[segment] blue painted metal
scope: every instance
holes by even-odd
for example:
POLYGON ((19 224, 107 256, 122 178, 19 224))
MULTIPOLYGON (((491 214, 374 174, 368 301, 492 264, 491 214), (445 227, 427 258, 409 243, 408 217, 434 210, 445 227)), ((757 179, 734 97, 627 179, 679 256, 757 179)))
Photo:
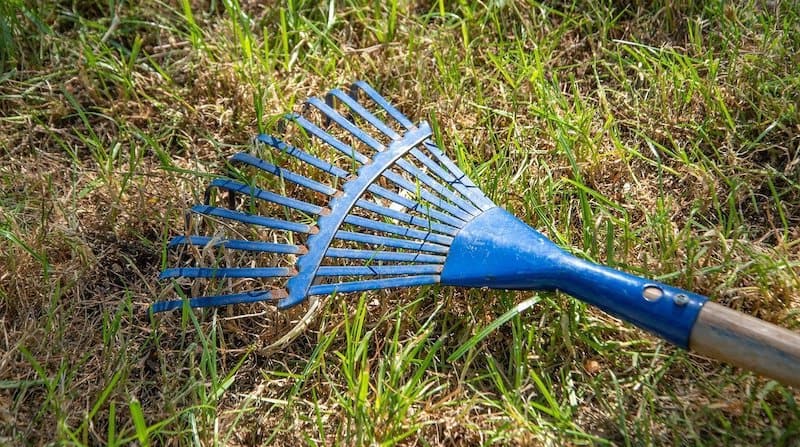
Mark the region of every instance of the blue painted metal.
POLYGON ((401 140, 396 140, 384 151, 377 154, 371 163, 363 165, 359 170, 357 178, 343 184, 343 194, 330 200, 331 214, 319 216, 317 225, 320 229, 319 233, 310 236, 307 243, 309 252, 299 258, 296 264, 298 274, 287 281, 287 288, 289 296, 279 302, 279 307, 284 308, 298 304, 306 298, 319 266, 333 238, 355 203, 373 182, 379 177, 381 173, 412 148, 432 134, 429 127, 424 121, 419 127, 409 131, 401 140))
POLYGON ((388 223, 376 221, 353 215, 349 215, 345 217, 344 223, 355 225, 365 229, 388 233, 395 234, 438 244, 449 246, 452 241, 452 237, 412 228, 388 223))
POLYGON ((328 295, 334 293, 346 293, 370 290, 376 290, 401 287, 408 287, 435 284, 439 282, 439 275, 420 275, 418 276, 407 276, 399 278, 392 278, 369 280, 352 282, 333 284, 326 284, 311 286, 308 293, 310 295, 328 295))
POLYGON ((451 246, 441 277, 442 284, 466 287, 483 287, 522 290, 559 290, 600 308, 609 313, 650 331, 681 347, 687 348, 691 329, 706 298, 687 291, 592 263, 570 255, 541 234, 500 208, 493 208, 463 227, 451 246), (663 297, 654 301, 645 300, 643 293, 646 286, 655 286, 663 290, 663 297), (689 301, 683 305, 676 304, 674 297, 683 293, 689 301))
POLYGON ((287 169, 281 168, 246 153, 239 153, 230 158, 230 162, 237 162, 249 165, 288 181, 326 195, 332 195, 338 191, 331 187, 310 179, 304 176, 295 173, 287 169))
POLYGON ((326 103, 332 107, 334 98, 342 102, 350 108, 350 110, 372 125, 376 129, 393 140, 401 138, 399 134, 393 130, 353 98, 338 89, 333 89, 326 96, 326 103))
MULTIPOLYGON (((682 347, 687 347, 691 329, 706 297, 596 264, 571 256, 541 234, 498 207, 430 140, 431 130, 424 122, 417 126, 362 80, 353 84, 348 95, 337 89, 328 93, 323 101, 312 97, 306 104, 319 110, 327 125, 336 125, 375 152, 367 156, 326 131, 301 114, 288 114, 286 118, 345 157, 355 162, 356 175, 269 135, 258 135, 258 141, 317 169, 342 190, 243 153, 235 155, 231 161, 246 164, 327 196, 327 206, 318 206, 227 179, 215 179, 209 187, 224 189, 302 211, 316 217, 316 225, 304 224, 208 205, 192 207, 194 213, 306 235, 306 246, 192 236, 176 236, 169 245, 220 246, 227 250, 264 251, 296 257, 295 269, 265 266, 250 268, 184 267, 164 270, 161 277, 224 278, 288 277, 286 289, 195 298, 187 302, 193 308, 277 299, 280 308, 296 305, 310 296, 439 283, 453 286, 524 290, 560 290, 650 331, 682 347), (645 287, 657 287, 661 292, 659 299, 645 299, 645 287), (363 212, 376 213, 381 219, 364 218, 363 212), (358 100, 361 93, 370 99, 369 104, 358 100), (382 121, 378 116, 388 115, 393 122, 382 121), (368 123, 367 129, 359 127, 358 123, 368 123)), ((152 308, 156 312, 182 307, 183 300, 155 303, 152 308)))
POLYGON ((264 201, 273 203, 302 211, 307 213, 320 215, 324 212, 324 208, 319 206, 295 199, 286 197, 278 194, 232 180, 222 179, 215 179, 210 183, 209 188, 216 188, 223 189, 260 199, 264 201))
POLYGON ((423 186, 414 183, 393 172, 385 172, 381 175, 411 194, 415 195, 419 194, 422 199, 434 206, 438 207, 447 212, 464 220, 470 220, 472 216, 467 213, 465 214, 463 210, 456 206, 452 206, 443 198, 423 186))
MULTIPOLYGON (((438 211, 435 207, 425 203, 421 203, 375 185, 372 185, 368 190, 374 193, 380 197, 388 200, 396 204, 403 206, 412 211, 416 211, 450 226, 460 228, 466 221, 471 220, 471 217, 467 219, 461 219, 452 215, 438 211)), ((360 200, 358 204, 360 206, 360 200)))
POLYGON ((383 236, 345 231, 339 230, 335 235, 335 239, 348 241, 359 242, 380 247, 390 247, 418 251, 428 252, 442 254, 447 254, 449 250, 448 246, 441 245, 417 240, 402 239, 383 236))
POLYGON ((428 218, 415 216, 378 205, 372 202, 364 200, 358 200, 354 205, 364 209, 408 224, 415 225, 433 231, 453 236, 458 232, 458 227, 438 223, 428 218))
POLYGON ((215 239, 210 237, 198 236, 176 236, 169 242, 168 246, 173 247, 181 245, 204 247, 210 245, 214 247, 218 247, 236 250, 274 253, 291 254, 301 254, 305 252, 305 248, 301 246, 284 244, 270 243, 259 241, 233 240, 231 239, 215 239))
POLYGON ((294 269, 277 267, 255 268, 225 268, 221 267, 217 268, 209 267, 182 267, 165 269, 158 278, 163 279, 182 277, 193 278, 260 278, 283 277, 291 276, 296 273, 294 269))
POLYGON ((269 135, 261 134, 257 137, 257 141, 272 147, 322 171, 341 179, 345 179, 349 176, 348 172, 316 157, 315 157, 300 149, 285 143, 279 139, 269 135))
POLYGON ((352 147, 346 144, 320 128, 302 116, 295 114, 288 114, 285 118, 296 123, 310 134, 316 137, 340 152, 344 155, 350 157, 362 165, 370 162, 370 159, 352 147))
POLYGON ((345 130, 349 132, 372 149, 377 151, 381 151, 385 149, 385 146, 370 135, 355 125, 328 105, 316 98, 312 98, 307 101, 307 103, 315 107, 323 113, 327 119, 334 122, 345 130))
POLYGON ((442 270, 443 266, 440 264, 428 264, 426 265, 386 265, 364 266, 321 266, 318 270, 318 276, 372 276, 395 275, 428 275, 439 274, 442 270))
POLYGON ((326 257, 350 259, 361 259, 371 261, 419 262, 422 263, 445 263, 445 257, 441 256, 412 252, 399 252, 371 250, 346 249, 336 248, 328 248, 325 254, 326 257))
POLYGON ((313 226, 274 218, 254 215, 208 205, 195 205, 190 209, 193 213, 221 218, 273 229, 283 230, 301 233, 314 233, 316 230, 313 226))
POLYGON ((252 303, 264 301, 272 299, 274 291, 249 291, 251 292, 224 295, 210 296, 194 298, 187 300, 174 300, 157 302, 152 304, 150 308, 153 313, 157 313, 179 309, 183 306, 184 302, 188 300, 188 305, 192 308, 215 307, 224 306, 234 304, 252 303))

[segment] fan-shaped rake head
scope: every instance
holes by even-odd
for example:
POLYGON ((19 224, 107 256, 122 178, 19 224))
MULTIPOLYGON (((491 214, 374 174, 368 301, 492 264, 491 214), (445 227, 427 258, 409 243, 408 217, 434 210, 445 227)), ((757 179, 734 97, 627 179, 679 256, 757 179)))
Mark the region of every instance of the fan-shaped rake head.
MULTIPOLYGON (((249 153, 238 153, 229 160, 232 166, 272 176, 274 185, 295 190, 291 197, 259 187, 249 178, 220 178, 212 181, 206 193, 206 203, 192 207, 191 213, 231 224, 242 224, 265 231, 271 241, 194 235, 179 236, 170 241, 169 247, 219 248, 228 251, 270 254, 268 267, 263 265, 264 255, 244 267, 236 265, 166 268, 161 278, 256 278, 274 280, 268 288, 228 294, 193 298, 188 301, 191 307, 217 306, 275 299, 281 309, 295 305, 311 296, 438 283, 453 238, 465 224, 495 206, 431 140, 431 127, 425 122, 415 125, 365 82, 355 82, 348 93, 334 89, 323 99, 311 98, 305 104, 303 113, 285 115, 285 120, 299 129, 299 138, 311 138, 322 144, 319 156, 270 135, 257 136, 260 148, 272 151, 271 158, 293 159, 300 163, 301 174, 249 153)), ((151 307, 155 313, 180 307, 183 300, 157 302, 151 307)))
POLYGON ((231 177, 214 179, 207 190, 204 204, 192 207, 191 213, 200 218, 195 227, 211 234, 189 234, 172 239, 168 246, 195 254, 191 265, 166 269, 161 277, 233 281, 225 294, 153 303, 152 310, 157 313, 183 306, 202 307, 275 300, 280 309, 297 305, 311 296, 440 283, 457 286, 514 289, 558 289, 658 335, 673 343, 800 386, 800 335, 708 302, 703 296, 576 258, 557 247, 547 238, 492 203, 431 140, 431 128, 425 121, 415 125, 364 82, 355 82, 348 93, 334 89, 323 99, 309 98, 302 113, 284 117, 294 126, 286 133, 302 142, 294 146, 274 136, 259 135, 259 154, 239 153, 230 158, 231 177), (207 259, 210 266, 196 266, 207 259))

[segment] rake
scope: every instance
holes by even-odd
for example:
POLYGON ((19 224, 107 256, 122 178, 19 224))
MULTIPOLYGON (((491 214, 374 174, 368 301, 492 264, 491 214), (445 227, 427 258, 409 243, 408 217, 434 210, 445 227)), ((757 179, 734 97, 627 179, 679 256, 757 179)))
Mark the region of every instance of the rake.
POLYGON ((189 306, 193 308, 270 301, 284 310, 314 297, 370 290, 440 284, 451 286, 522 290, 559 290, 648 331, 680 347, 795 385, 800 385, 800 335, 714 303, 697 294, 576 258, 494 203, 433 143, 431 126, 424 121, 416 125, 363 81, 354 82, 347 93, 335 88, 322 99, 308 99, 301 114, 288 114, 283 118, 308 151, 270 135, 258 135, 260 155, 242 151, 229 159, 234 176, 214 179, 206 191, 204 204, 192 206, 190 214, 222 224, 241 237, 184 235, 173 238, 168 247, 221 254, 211 267, 184 266, 164 269, 161 279, 192 278, 238 281, 250 290, 153 303, 153 313, 189 306), (282 193, 260 188, 255 184, 264 179, 282 193), (279 166, 294 163, 295 171, 279 166))

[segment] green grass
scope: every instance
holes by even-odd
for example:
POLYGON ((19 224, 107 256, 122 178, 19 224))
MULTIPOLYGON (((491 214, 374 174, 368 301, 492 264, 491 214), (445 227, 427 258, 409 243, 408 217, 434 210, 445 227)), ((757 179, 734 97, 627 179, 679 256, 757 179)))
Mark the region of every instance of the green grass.
POLYGON ((331 2, 292 1, 266 5, 238 0, 161 2, 73 1, 9 1, 0 8, 0 444, 219 445, 484 445, 495 444, 702 445, 795 445, 800 439, 800 413, 795 389, 679 350, 564 295, 456 290, 439 287, 336 297, 325 302, 322 313, 299 338, 279 351, 265 348, 291 326, 292 315, 276 315, 262 306, 179 312, 150 322, 146 307, 155 300, 175 298, 174 288, 157 280, 158 271, 171 262, 164 246, 169 237, 183 231, 183 210, 201 198, 208 177, 223 171, 226 158, 258 132, 275 130, 276 118, 307 97, 365 78, 411 118, 429 120, 442 147, 491 198, 577 255, 702 293, 721 303, 792 329, 800 329, 800 53, 800 8, 792 2, 760 2, 540 3, 519 1, 331 2))

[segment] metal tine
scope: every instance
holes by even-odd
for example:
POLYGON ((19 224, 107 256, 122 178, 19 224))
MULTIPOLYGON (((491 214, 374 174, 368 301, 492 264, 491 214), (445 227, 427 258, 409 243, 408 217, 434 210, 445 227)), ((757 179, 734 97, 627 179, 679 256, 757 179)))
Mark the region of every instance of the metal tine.
POLYGON ((452 243, 453 239, 452 237, 415 229, 393 224, 376 221, 358 216, 349 215, 345 217, 344 223, 379 232, 394 234, 401 236, 410 237, 419 240, 427 241, 443 245, 448 246, 452 243))
POLYGON ((356 126, 334 109, 317 98, 313 97, 307 100, 306 103, 316 108, 325 116, 327 120, 332 121, 375 151, 383 151, 386 146, 376 140, 362 129, 356 126))
POLYGON ((197 278, 264 278, 287 277, 296 274, 296 270, 292 268, 272 267, 253 268, 191 267, 167 268, 160 274, 159 278, 163 279, 180 277, 197 278))
POLYGON ((496 206, 490 199, 486 197, 479 187, 473 183, 471 179, 462 171, 458 167, 450 158, 446 156, 440 148, 432 140, 427 140, 422 143, 428 151, 454 176, 454 182, 450 183, 463 194, 473 203, 482 210, 487 210, 496 206))
POLYGON ((403 249, 427 251, 432 253, 447 254, 450 247, 429 242, 414 240, 402 239, 340 230, 335 234, 335 238, 339 240, 363 243, 384 247, 402 248, 403 249))
MULTIPOLYGON (((472 216, 459 208, 448 203, 445 199, 419 184, 415 184, 398 174, 389 170, 382 172, 382 176, 399 187, 416 196, 417 195, 433 206, 450 214, 464 222, 471 220, 472 216)), ((368 189, 372 192, 378 194, 377 189, 382 188, 376 185, 371 185, 368 189)))
POLYGON ((270 135, 262 134, 258 136, 258 141, 295 158, 322 171, 341 179, 347 179, 350 175, 348 172, 340 168, 318 158, 296 147, 286 143, 279 139, 270 135))
POLYGON ((207 296, 182 300, 161 301, 152 304, 151 308, 154 313, 169 311, 181 308, 186 300, 191 308, 216 307, 235 304, 251 303, 283 298, 286 294, 285 291, 273 290, 271 291, 253 291, 249 292, 225 295, 207 296))
POLYGON ((476 207, 481 210, 479 213, 495 206, 471 180, 448 158, 444 156, 439 148, 431 140, 426 140, 423 144, 428 151, 432 153, 440 162, 445 160, 450 163, 443 165, 432 159, 419 150, 412 150, 411 153, 420 163, 429 169, 445 183, 453 188, 464 196, 476 207))
MULTIPOLYGON (((385 148, 381 143, 353 124, 329 105, 333 98, 337 98, 348 106, 351 110, 364 119, 381 132, 393 139, 397 139, 401 137, 362 105, 339 90, 335 89, 326 95, 328 105, 313 97, 307 101, 316 107, 324 114, 375 150, 380 151, 385 148)), ((455 208, 440 199, 436 200, 425 199, 436 206, 457 216, 463 220, 470 220, 479 210, 467 203, 460 201, 456 195, 449 196, 442 194, 459 207, 455 208), (457 211, 459 208, 468 213, 469 217, 457 211)), ((412 164, 403 159, 397 161, 397 165, 413 176, 419 176, 422 172, 412 164)), ((427 178, 421 178, 425 184, 435 191, 441 191, 446 188, 425 174, 421 174, 427 178)), ((415 148, 410 151, 417 154, 417 158, 428 158, 415 148)), ((415 193, 413 189, 408 192, 415 193)), ((437 171, 442 172, 441 168, 437 171)))
MULTIPOLYGON (((310 155, 301 150, 289 145, 274 137, 262 134, 257 138, 262 142, 272 147, 282 151, 337 177, 345 179, 350 175, 347 172, 339 168, 310 155)), ((388 173, 391 181, 410 193, 415 194, 419 192, 421 197, 433 205, 448 212, 462 222, 458 223, 451 221, 449 222, 458 226, 462 225, 466 221, 471 220, 471 216, 457 208, 450 206, 439 197, 434 195, 424 188, 420 188, 399 176, 388 173)), ((373 184, 367 189, 370 191, 388 200, 397 201, 400 196, 377 185, 373 184)), ((412 208, 414 208, 407 205, 403 205, 412 208)))
POLYGON ((308 295, 327 295, 335 293, 346 293, 389 288, 409 287, 416 286, 435 284, 439 282, 439 275, 420 275, 418 276, 408 276, 396 278, 388 278, 333 284, 324 284, 312 286, 309 289, 308 295))
MULTIPOLYGON (((316 108, 328 118, 347 131, 371 148, 376 151, 383 151, 386 147, 349 121, 337 111, 321 101, 319 98, 310 98, 306 103, 316 108)), ((405 160, 398 160, 398 164, 404 166, 407 172, 412 175, 425 176, 412 165, 405 166, 405 160)), ((464 225, 465 221, 454 222, 443 214, 439 214, 438 220, 445 220, 456 226, 464 225)), ((430 178, 426 176, 429 181, 425 183, 429 186, 435 182, 434 190, 440 190, 444 188, 430 178)), ((388 197, 384 194, 379 194, 387 199, 397 201, 401 196, 395 194, 393 197, 388 197)), ((404 206, 415 209, 418 206, 405 204, 404 206)), ((379 122, 380 121, 372 115, 372 119, 379 122)), ((454 211, 451 207, 447 207, 446 210, 454 211)), ((467 213, 472 210, 466 209, 467 213)), ((389 192, 386 189, 382 191, 389 192)), ((413 193, 415 191, 408 191, 413 193)))
POLYGON ((272 229, 289 231, 307 234, 314 234, 319 231, 315 226, 268 217, 260 216, 208 205, 195 205, 189 210, 193 213, 221 218, 259 226, 272 229))
MULTIPOLYGON (((352 134, 361 141, 376 151, 381 151, 385 149, 384 145, 376 140, 359 128, 355 126, 337 111, 321 101, 317 98, 310 98, 306 103, 316 108, 331 120, 347 131, 352 134)), ((409 208, 416 209, 419 205, 405 199, 400 196, 382 188, 378 187, 369 189, 384 198, 400 203, 409 208)), ((462 226, 465 222, 460 219, 456 222, 453 218, 442 213, 437 213, 437 220, 449 222, 451 225, 462 226)), ((415 191, 408 191, 413 193, 415 191)))
POLYGON ((284 168, 281 168, 251 155, 247 153, 241 152, 231 157, 230 162, 237 162, 245 164, 274 175, 285 180, 329 196, 336 194, 338 190, 329 186, 313 180, 284 168))
POLYGON ((331 106, 334 98, 335 98, 347 105, 351 112, 354 112, 371 124, 376 129, 388 137, 393 140, 400 139, 401 135, 396 132, 379 119, 355 99, 355 97, 348 95, 339 89, 332 89, 326 96, 326 103, 331 106))
POLYGON ((436 274, 440 273, 443 267, 439 264, 429 264, 427 265, 393 265, 371 266, 322 266, 317 270, 317 275, 329 277, 334 276, 371 276, 394 275, 413 275, 436 274))
POLYGON ((405 159, 400 159, 395 164, 410 174, 413 178, 417 178, 422 183, 428 186, 437 194, 445 198, 454 204, 459 208, 473 216, 479 214, 479 210, 459 196, 455 194, 436 180, 405 159))
MULTIPOLYGON (((387 111, 395 119, 408 129, 415 127, 410 120, 396 109, 367 84, 360 81, 352 84, 351 91, 352 100, 344 102, 349 106, 357 104, 352 110, 389 137, 391 138, 392 134, 397 135, 390 127, 383 123, 362 105, 358 103, 354 95, 358 94, 357 90, 362 90, 380 107, 387 111), (403 119, 402 123, 399 118, 403 119)), ((397 161, 396 165, 409 173, 412 177, 416 177, 438 194, 444 197, 472 216, 480 215, 480 209, 449 191, 450 190, 422 171, 407 160, 403 159, 397 161)), ((411 152, 420 162, 438 174, 442 170, 433 168, 432 163, 427 164, 422 161, 428 158, 419 149, 413 148, 411 152)))
MULTIPOLYGON (((446 178, 438 172, 437 173, 444 181, 451 185, 482 211, 495 206, 450 159, 446 157, 433 141, 428 140, 423 143, 426 147, 437 159, 453 175, 452 180, 446 178)), ((364 81, 356 81, 351 86, 350 95, 354 100, 345 103, 349 105, 356 101, 359 90, 363 92, 374 102, 381 107, 400 124, 407 129, 414 127, 413 123, 404 115, 387 101, 376 91, 364 81)), ((433 170, 437 171, 435 164, 426 162, 427 157, 420 151, 414 149, 410 153, 423 164, 433 170)), ((367 112, 362 117, 375 126, 373 121, 381 121, 361 106, 353 109, 356 113, 367 112), (367 117, 371 116, 372 120, 367 117)), ((397 135, 393 130, 381 122, 381 127, 375 127, 390 136, 388 132, 397 135)), ((477 215, 481 211, 477 211, 470 214, 477 215)))
POLYGON ((201 247, 210 246, 236 250, 260 252, 266 252, 280 254, 289 254, 302 255, 307 251, 306 247, 299 245, 282 244, 257 241, 252 241, 232 239, 220 239, 203 236, 194 235, 190 236, 176 236, 170 240, 167 246, 171 248, 181 245, 187 245, 201 247))
POLYGON ((430 231, 434 231, 452 236, 455 236, 460 228, 440 223, 434 222, 429 219, 414 216, 382 206, 366 200, 357 200, 355 205, 361 208, 381 215, 387 217, 426 229, 430 231))
POLYGON ((467 222, 454 216, 435 210, 435 206, 426 206, 416 201, 404 197, 399 194, 376 185, 375 189, 368 189, 375 194, 426 216, 431 217, 443 223, 460 228, 467 222))
POLYGON ((360 90, 366 94, 370 99, 383 109, 400 124, 408 130, 416 126, 404 115, 387 101, 375 90, 367 83, 363 81, 357 81, 351 84, 350 92, 350 96, 357 100, 357 91, 360 90))
POLYGON ((410 262, 433 263, 444 264, 446 257, 442 256, 426 254, 385 251, 333 248, 328 248, 325 254, 325 257, 333 258, 358 259, 373 261, 410 262))
POLYGON ((287 114, 286 119, 294 122, 311 134, 345 155, 352 158, 357 162, 363 165, 364 164, 369 163, 370 159, 349 145, 344 143, 312 123, 302 116, 297 114, 287 114))
MULTIPOLYGON (((332 98, 336 98, 349 107, 351 111, 355 113, 365 120, 378 130, 390 138, 398 140, 401 136, 393 130, 356 100, 355 98, 344 94, 341 90, 335 89, 330 91, 326 97, 328 98, 328 103, 332 102, 332 98)), ((440 208, 446 210, 452 214, 461 215, 460 218, 469 220, 480 211, 468 203, 461 200, 457 196, 453 195, 442 194, 459 207, 455 209, 441 199, 437 200, 429 198, 425 199, 440 208), (456 211, 459 208, 469 214, 469 217, 461 217, 463 214, 456 211)), ((419 174, 421 171, 406 160, 401 158, 396 164, 407 172, 413 176, 419 174)), ((435 181, 426 175, 428 182, 424 182, 436 192, 444 190, 444 186, 435 181)), ((415 148, 410 151, 416 158, 421 159, 427 158, 417 149, 415 148)), ((442 169, 436 169, 420 160, 425 165, 431 168, 436 172, 442 169)), ((326 107, 343 119, 339 113, 327 106, 326 107)), ((378 95, 381 100, 387 104, 385 100, 378 95)), ((374 100, 374 96, 369 96, 374 100)), ((377 100, 379 106, 381 105, 377 100)))
POLYGON ((251 196, 267 202, 273 203, 295 209, 307 213, 319 215, 323 215, 330 211, 326 208, 306 202, 284 196, 252 186, 241 183, 233 180, 223 179, 215 179, 210 183, 209 188, 216 188, 223 189, 251 196))

